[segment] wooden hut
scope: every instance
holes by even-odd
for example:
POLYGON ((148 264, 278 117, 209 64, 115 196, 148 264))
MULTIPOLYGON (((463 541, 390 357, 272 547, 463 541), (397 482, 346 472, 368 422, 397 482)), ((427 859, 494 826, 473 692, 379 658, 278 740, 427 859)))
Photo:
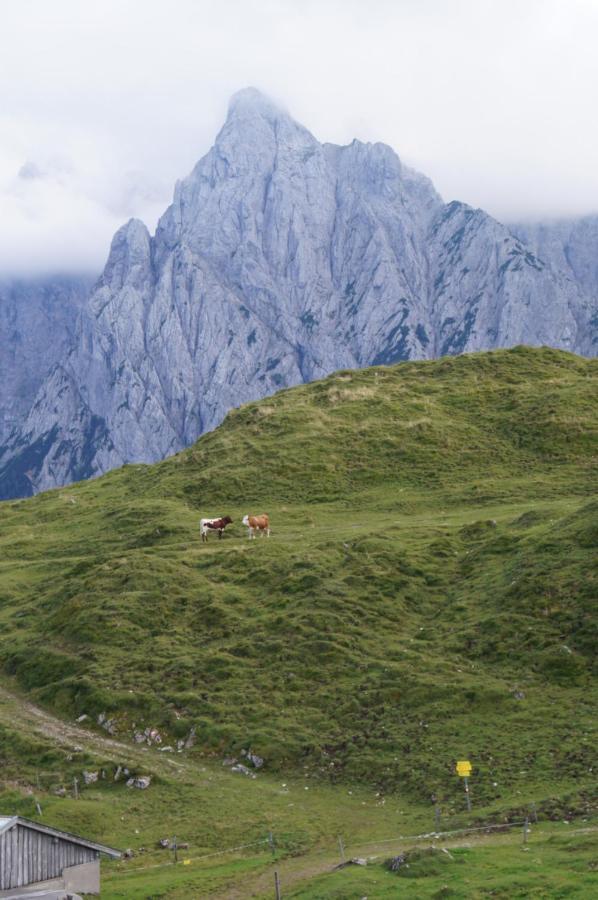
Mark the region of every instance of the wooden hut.
POLYGON ((0 898, 7 898, 25 896, 29 893, 47 891, 49 896, 61 896, 53 892, 100 894, 100 854, 119 859, 121 853, 114 849, 40 823, 17 816, 0 817, 0 898))

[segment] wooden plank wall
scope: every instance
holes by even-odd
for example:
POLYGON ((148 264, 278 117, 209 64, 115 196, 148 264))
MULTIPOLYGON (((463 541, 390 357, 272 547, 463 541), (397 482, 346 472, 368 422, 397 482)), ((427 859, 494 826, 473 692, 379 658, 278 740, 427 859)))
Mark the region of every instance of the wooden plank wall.
POLYGON ((65 867, 81 864, 98 858, 98 852, 63 839, 54 837, 20 825, 17 825, 0 835, 0 889, 19 887, 60 876, 65 867))

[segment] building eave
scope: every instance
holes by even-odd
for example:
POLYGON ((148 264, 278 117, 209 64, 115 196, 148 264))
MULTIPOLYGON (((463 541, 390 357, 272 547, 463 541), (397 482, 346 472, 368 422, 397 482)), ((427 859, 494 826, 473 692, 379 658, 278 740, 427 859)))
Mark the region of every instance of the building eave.
POLYGON ((72 842, 116 859, 121 858, 122 852, 102 844, 82 838, 74 834, 18 816, 9 817, 7 822, 0 829, 0 834, 18 825, 55 837, 72 842))

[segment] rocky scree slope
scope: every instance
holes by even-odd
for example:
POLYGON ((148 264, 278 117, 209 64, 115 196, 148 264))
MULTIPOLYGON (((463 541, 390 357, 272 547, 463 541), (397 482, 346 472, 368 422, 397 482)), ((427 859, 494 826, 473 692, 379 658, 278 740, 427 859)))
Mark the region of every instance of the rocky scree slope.
POLYGON ((287 386, 316 379, 339 368, 426 358, 522 343, 592 353, 590 300, 570 278, 550 266, 489 215, 457 202, 445 205, 428 179, 404 166, 389 146, 356 142, 344 147, 319 143, 308 131, 254 89, 233 96, 225 125, 211 150, 176 188, 173 201, 152 237, 141 221, 132 220, 114 236, 107 265, 82 318, 71 350, 42 385, 26 420, 0 448, 0 497, 20 496, 103 472, 127 462, 151 462, 176 452, 219 423, 229 409, 287 386))

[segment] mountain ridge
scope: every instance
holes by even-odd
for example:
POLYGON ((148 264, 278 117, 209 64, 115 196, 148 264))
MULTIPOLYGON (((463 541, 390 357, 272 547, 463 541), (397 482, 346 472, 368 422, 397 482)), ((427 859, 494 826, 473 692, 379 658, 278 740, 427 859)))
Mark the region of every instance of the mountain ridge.
POLYGON ((160 219, 153 237, 141 221, 132 219, 115 234, 106 266, 79 321, 78 331, 61 365, 68 378, 51 375, 42 386, 26 419, 0 448, 0 497, 35 492, 134 461, 151 462, 177 451, 218 424, 229 409, 284 387, 319 378, 334 370, 525 343, 593 353, 593 303, 572 280, 545 262, 495 219, 458 201, 445 205, 428 179, 403 165, 393 149, 383 144, 322 145, 306 129, 253 88, 233 96, 226 121, 213 146, 186 178, 176 183, 173 202, 160 219), (28 447, 44 447, 33 467, 28 447))

